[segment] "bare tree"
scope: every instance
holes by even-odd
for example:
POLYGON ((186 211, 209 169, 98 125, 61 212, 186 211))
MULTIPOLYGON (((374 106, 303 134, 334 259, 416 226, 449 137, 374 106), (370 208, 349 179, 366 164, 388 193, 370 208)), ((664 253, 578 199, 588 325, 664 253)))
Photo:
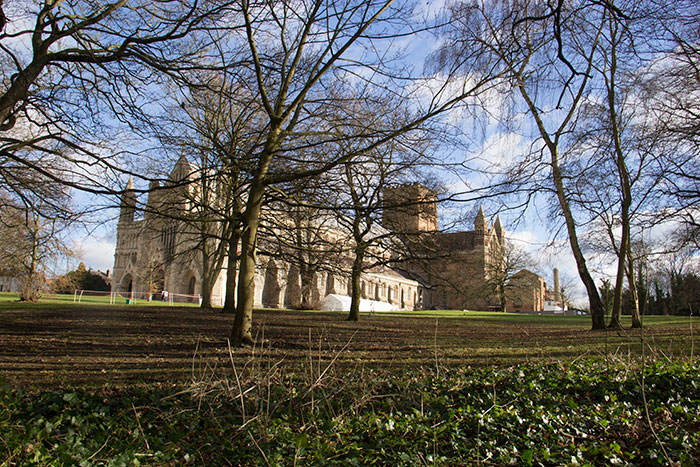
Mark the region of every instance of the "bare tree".
POLYGON ((620 328, 624 285, 626 280, 632 305, 632 327, 642 327, 638 283, 635 272, 642 269, 635 264, 640 259, 633 250, 644 229, 666 219, 665 213, 673 200, 665 192, 666 171, 677 163, 674 144, 670 144, 668 136, 658 129, 659 124, 654 117, 653 104, 645 89, 658 54, 657 48, 664 45, 664 38, 649 33, 661 28, 665 20, 674 16, 677 5, 665 5, 654 2, 621 2, 611 3, 613 9, 607 17, 601 38, 599 58, 594 62, 595 82, 592 96, 584 104, 582 118, 574 134, 581 135, 575 152, 580 159, 579 166, 586 165, 578 184, 580 199, 574 199, 582 211, 587 212, 596 223, 605 225, 607 241, 599 243, 598 248, 604 248, 606 242, 617 258, 617 270, 614 297, 609 327, 620 328))
POLYGON ((567 184, 572 177, 562 167, 562 147, 567 148, 567 138, 578 115, 582 101, 588 93, 592 71, 607 11, 606 7, 581 2, 575 6, 560 2, 553 4, 514 1, 502 3, 497 9, 483 2, 475 1, 459 3, 449 12, 454 19, 448 32, 451 41, 446 44, 441 56, 442 61, 461 60, 461 50, 481 49, 483 56, 478 59, 497 63, 508 72, 508 83, 514 94, 516 108, 524 110, 531 118, 535 128, 532 152, 522 159, 508 175, 509 184, 505 186, 511 194, 529 185, 534 192, 547 190, 554 195, 566 228, 570 245, 580 276, 588 294, 594 329, 603 329, 605 324, 600 297, 580 246, 575 215, 572 207, 567 184), (549 171, 547 178, 539 175, 541 171, 549 171))
POLYGON ((273 263, 268 263, 268 270, 271 264, 276 268, 275 260, 291 265, 287 274, 287 286, 285 292, 284 305, 292 308, 311 309, 318 305, 320 298, 318 280, 322 273, 334 275, 343 269, 342 244, 345 239, 339 232, 332 210, 338 195, 336 182, 325 173, 321 176, 293 181, 283 186, 278 186, 270 195, 270 201, 264 214, 263 239, 260 246, 261 254, 266 255, 273 263))
POLYGON ((647 135, 655 139, 660 151, 673 156, 667 159, 663 168, 664 193, 670 201, 663 211, 656 213, 659 219, 682 218, 685 225, 680 229, 678 238, 683 244, 696 245, 700 231, 697 209, 700 198, 700 178, 698 174, 700 157, 700 93, 700 31, 694 26, 700 19, 700 11, 696 2, 682 1, 668 3, 657 0, 659 7, 658 15, 662 18, 652 37, 656 39, 654 43, 655 57, 647 69, 642 81, 644 111, 648 114, 654 126, 647 129, 647 135))
MULTIPOLYGON (((640 75, 651 62, 654 50, 645 34, 659 29, 667 2, 596 2, 581 0, 571 3, 546 3, 515 1, 500 3, 498 7, 479 1, 458 3, 450 12, 455 21, 449 25, 448 41, 439 58, 447 62, 461 60, 460 51, 480 45, 486 54, 508 71, 508 85, 503 89, 510 98, 511 114, 529 116, 534 133, 524 133, 533 140, 530 151, 517 159, 505 178, 506 183, 495 188, 505 196, 526 192, 528 203, 536 193, 549 193, 556 201, 556 212, 563 220, 579 275, 587 291, 594 329, 605 328, 605 319, 601 301, 579 238, 581 229, 597 218, 621 227, 621 234, 609 236, 617 255, 617 277, 611 327, 618 327, 625 278, 634 292, 633 265, 631 252, 633 220, 644 209, 649 209, 662 166, 658 142, 640 137, 649 126, 640 112, 641 82, 640 75)), ((516 130, 507 119, 503 128, 516 130)), ((642 325, 635 313, 634 326, 642 325)))
POLYGON ((260 106, 249 98, 250 92, 225 70, 214 73, 197 73, 198 79, 190 78, 190 92, 183 101, 171 106, 164 115, 149 122, 149 130, 161 142, 166 153, 194 155, 188 174, 174 185, 166 184, 175 194, 171 201, 177 204, 185 201, 189 209, 183 210, 180 205, 170 207, 167 201, 158 205, 145 208, 155 210, 155 214, 178 222, 182 245, 186 246, 182 252, 201 265, 202 281, 202 308, 211 308, 211 291, 224 265, 228 263, 227 287, 225 311, 233 312, 235 301, 235 274, 243 208, 243 196, 250 174, 249 149, 255 146, 259 132, 257 128, 260 106))
POLYGON ((396 136, 445 111, 489 84, 492 76, 484 72, 449 94, 445 84, 425 86, 414 80, 405 79, 391 67, 389 47, 391 40, 408 35, 405 29, 397 29, 396 24, 406 25, 399 19, 406 13, 393 6, 392 1, 348 2, 272 5, 242 2, 241 11, 245 24, 245 43, 240 52, 240 63, 249 64, 256 87, 255 98, 262 103, 266 117, 260 144, 253 152, 256 161, 247 193, 242 235, 237 307, 231 339, 235 344, 252 343, 251 325, 256 257, 256 242, 264 199, 269 187, 299 178, 316 176, 352 159, 355 154, 339 154, 333 149, 339 140, 357 139, 365 143, 358 149, 359 153, 370 151, 396 136), (375 99, 381 95, 406 98, 417 89, 427 96, 401 125, 390 129, 372 127, 370 122, 344 124, 336 116, 363 108, 367 103, 366 94, 375 99), (316 148, 315 153, 325 155, 322 159, 304 160, 297 150, 311 145, 316 148), (357 92, 351 98, 343 94, 342 88, 355 85, 366 89, 365 93, 357 92))
MULTIPOLYGON (((349 255, 352 261, 350 277, 351 290, 351 305, 348 321, 359 321, 360 302, 362 297, 361 277, 365 273, 381 267, 401 267, 411 256, 409 245, 412 239, 415 244, 420 232, 401 229, 399 225, 386 225, 384 216, 387 211, 392 210, 409 208, 409 204, 417 210, 421 210, 420 200, 402 201, 385 195, 388 190, 407 186, 418 178, 419 170, 427 161, 424 143, 418 135, 405 134, 390 143, 357 157, 343 165, 339 172, 339 187, 342 194, 340 198, 343 208, 338 210, 337 222, 348 235, 350 240, 349 255)), ((425 203, 435 203, 435 199, 427 199, 425 203)))
POLYGON ((73 221, 79 216, 69 210, 69 198, 64 188, 43 180, 41 188, 35 186, 21 193, 21 198, 12 198, 6 193, 0 194, 0 242, 2 246, 4 267, 20 279, 21 287, 20 299, 24 301, 37 301, 47 278, 51 273, 52 263, 61 258, 72 255, 66 237, 73 221))
POLYGON ((516 245, 513 241, 506 239, 503 249, 503 255, 497 257, 495 261, 486 264, 488 271, 486 277, 484 293, 490 293, 495 290, 498 298, 499 306, 501 312, 506 312, 508 300, 513 297, 511 291, 515 286, 512 280, 515 275, 524 269, 533 268, 535 263, 530 254, 516 245))
POLYGON ((124 169, 113 154, 125 152, 112 150, 108 140, 119 135, 109 127, 120 121, 128 125, 131 120, 125 111, 143 106, 148 86, 156 77, 153 70, 169 73, 191 64, 192 58, 201 58, 208 44, 206 37, 198 37, 199 44, 182 45, 221 12, 224 3, 172 0, 156 2, 99 1, 67 2, 52 0, 33 2, 9 0, 0 5, 0 15, 4 20, 0 26, 0 65, 4 77, 0 89, 0 157, 62 184, 100 193, 110 193, 116 173, 124 169), (45 163, 47 158, 60 160, 47 171, 45 163), (112 122, 104 114, 112 114, 112 122))

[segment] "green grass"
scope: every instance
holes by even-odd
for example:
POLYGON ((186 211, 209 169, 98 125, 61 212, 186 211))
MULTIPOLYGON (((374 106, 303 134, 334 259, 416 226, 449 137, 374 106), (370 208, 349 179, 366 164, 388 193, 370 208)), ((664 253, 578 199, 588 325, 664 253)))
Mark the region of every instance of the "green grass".
MULTIPOLYGON (((420 310, 414 311, 381 312, 382 315, 402 317, 458 318, 469 320, 481 320, 497 322, 526 323, 546 326, 553 325, 591 327, 591 317, 588 315, 574 316, 547 314, 506 313, 498 312, 451 310, 420 310)), ((691 318, 687 316, 674 316, 648 315, 643 317, 644 324, 648 326, 683 325, 688 327, 691 318)), ((631 327, 631 316, 622 316, 623 327, 631 327)), ((696 316, 692 318, 693 325, 700 329, 700 317, 696 316)), ((361 313, 365 316, 371 315, 368 313, 361 313)))
MULTIPOLYGON (((575 316, 544 314, 507 313, 483 311, 446 310, 417 310, 415 311, 365 312, 360 313, 361 320, 370 319, 375 316, 380 317, 395 317, 449 319, 455 319, 463 321, 481 322, 485 324, 491 323, 495 325, 502 324, 517 324, 537 326, 554 326, 577 327, 584 329, 591 329, 591 319, 590 315, 575 316)), ((697 329, 700 335, 700 316, 674 316, 648 315, 643 317, 643 322, 646 327, 682 326, 687 327, 691 325, 697 329)), ((331 312, 320 310, 297 310, 301 313, 330 313, 343 314, 347 312, 331 312)), ((631 316, 621 316, 622 327, 631 327, 631 316)))
MULTIPOLYGON (((369 312, 362 312, 360 317, 366 319, 375 316, 383 316, 437 318, 452 318, 499 323, 505 322, 549 326, 547 325, 585 327, 591 327, 591 316, 571 316, 547 314, 529 314, 455 310, 417 310, 415 311, 369 312)), ((46 294, 37 302, 19 302, 19 294, 8 292, 0 292, 0 310, 7 307, 43 308, 58 304, 76 304, 74 294, 46 294)), ((691 317, 677 316, 669 316, 649 315, 643 317, 645 326, 689 326, 691 317)), ((77 303, 82 305, 131 306, 126 304, 126 297, 118 296, 115 304, 110 304, 109 293, 105 295, 96 296, 84 294, 77 303)), ((132 305, 143 306, 168 306, 168 303, 157 300, 136 299, 132 305)), ((342 314, 346 312, 330 312, 323 310, 298 310, 299 313, 331 313, 342 314)), ((627 327, 631 326, 631 316, 622 316, 622 324, 627 327)), ((199 307, 195 303, 174 303, 174 306, 191 307, 199 307)), ((700 331, 700 317, 692 317, 692 322, 700 331)))
MULTIPOLYGON (((131 306, 126 304, 127 298, 121 295, 116 297, 116 303, 110 305, 110 296, 108 291, 103 295, 92 295, 84 294, 80 297, 72 294, 43 294, 38 302, 19 302, 19 293, 3 292, 0 295, 0 310, 3 306, 34 308, 50 307, 54 305, 77 304, 91 306, 97 305, 102 306, 131 306)), ((169 303, 158 300, 149 301, 146 299, 135 299, 131 305, 146 306, 169 306, 169 303)), ((198 304, 190 303, 182 303, 176 302, 172 306, 198 307, 198 304)))

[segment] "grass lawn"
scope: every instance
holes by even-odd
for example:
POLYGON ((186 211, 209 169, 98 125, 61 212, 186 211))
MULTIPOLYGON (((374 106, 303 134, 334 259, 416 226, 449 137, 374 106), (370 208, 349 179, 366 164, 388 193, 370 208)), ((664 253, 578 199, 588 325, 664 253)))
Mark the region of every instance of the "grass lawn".
MULTIPOLYGON (((25 303, 19 302, 19 294, 8 292, 0 292, 0 312, 4 309, 10 309, 14 307, 22 307, 31 309, 36 308, 51 308, 61 304, 104 305, 110 305, 110 292, 97 293, 93 292, 80 295, 80 291, 76 294, 44 294, 38 303, 25 303)), ((149 301, 140 298, 133 301, 132 305, 145 306, 162 306, 168 304, 158 300, 149 301)), ((126 306, 128 297, 117 295, 113 306, 126 306)), ((177 303, 173 306, 196 307, 200 305, 191 303, 177 303)))
POLYGON ((360 323, 346 322, 346 313, 255 310, 254 323, 257 344, 254 348, 230 349, 226 340, 233 318, 220 312, 154 302, 132 305, 109 305, 107 297, 75 305, 72 296, 55 296, 36 304, 19 303, 9 294, 0 294, 0 401, 0 465, 164 465, 599 465, 620 464, 659 465, 700 463, 699 318, 647 316, 644 331, 592 332, 589 317, 438 311, 362 314, 360 323))

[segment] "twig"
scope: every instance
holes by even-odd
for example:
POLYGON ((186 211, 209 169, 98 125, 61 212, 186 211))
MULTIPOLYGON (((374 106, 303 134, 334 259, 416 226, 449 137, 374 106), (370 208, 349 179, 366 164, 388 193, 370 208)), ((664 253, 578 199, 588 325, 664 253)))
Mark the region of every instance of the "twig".
POLYGON ((195 360, 199 346, 199 342, 200 340, 201 334, 198 334, 198 336, 194 353, 192 359, 192 379, 195 380, 195 360))
POLYGON ((434 344, 435 369, 436 373, 436 377, 439 376, 438 354, 437 349, 437 345, 438 323, 438 319, 436 316, 435 323, 434 344))
MULTIPOLYGON (((580 354, 570 362, 570 365, 572 365, 582 358, 587 357, 590 353, 590 349, 589 349, 580 354)), ((563 364, 560 363, 562 366, 563 369, 563 364)), ((606 358, 607 360, 607 355, 606 358)))
POLYGON ((650 430, 660 447, 668 465, 672 465, 673 463, 668 454, 665 448, 654 427, 650 416, 648 404, 646 396, 645 385, 645 372, 646 358, 644 336, 644 327, 642 326, 640 335, 642 352, 641 377, 641 390, 645 413, 650 430))
POLYGON ((345 345, 335 354, 333 358, 320 374, 316 380, 309 388, 305 393, 303 397, 306 397, 313 389, 319 385, 323 378, 341 354, 345 351, 359 330, 356 330, 345 345))
POLYGON ((606 326, 605 331, 604 337, 605 355, 606 367, 606 371, 610 371, 610 366, 608 348, 608 329, 606 326))
POLYGON ((246 428, 249 424, 260 418, 260 414, 254 416, 249 419, 237 429, 237 431, 241 431, 246 428))
POLYGON ((309 328, 308 331, 308 348, 309 352, 308 353, 310 369, 309 371, 310 377, 310 381, 314 381, 313 368, 312 346, 311 333, 311 328, 309 328))
MULTIPOLYGON (((7 457, 4 465, 13 465, 9 462, 12 460, 13 455, 11 450, 9 446, 2 436, 1 438, 0 436, 0 441, 4 444, 8 452, 8 457, 7 457)), ((88 460, 94 456, 99 450, 89 458, 88 459, 88 460)), ((101 450, 104 445, 99 449, 101 450)))
POLYGON ((692 304, 689 304, 690 316, 689 315, 690 321, 689 319, 690 327, 690 337, 691 345, 690 360, 692 361, 694 357, 694 349, 693 328, 693 313, 692 304))
MULTIPOLYGON (((309 378, 310 385, 305 395, 312 391, 315 387, 314 378, 313 365, 312 346, 311 331, 311 327, 307 330, 309 331, 308 336, 309 362, 310 380, 309 378)), ((311 397, 311 413, 315 412, 314 411, 314 395, 312 392, 311 397)))
POLYGON ((267 465, 270 466, 270 464, 264 452, 261 448, 258 443, 250 432, 251 431, 247 431, 248 434, 255 445, 260 452, 267 465))
POLYGON ((141 426, 138 414, 132 401, 131 405, 137 422, 137 425, 142 436, 147 450, 150 451, 150 448, 147 440, 141 426))
POLYGON ((246 415, 244 398, 239 376, 238 375, 233 358, 232 352, 229 339, 227 339, 228 351, 231 363, 236 380, 239 392, 240 401, 241 405, 242 419, 244 425, 246 421, 246 415))

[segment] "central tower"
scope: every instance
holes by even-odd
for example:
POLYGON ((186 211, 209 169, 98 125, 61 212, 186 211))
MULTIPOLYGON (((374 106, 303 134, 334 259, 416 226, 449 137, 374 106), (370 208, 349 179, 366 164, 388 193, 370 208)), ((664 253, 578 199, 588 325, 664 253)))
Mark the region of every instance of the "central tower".
POLYGON ((385 188, 383 192, 383 226, 390 230, 403 233, 423 233, 436 232, 438 228, 437 207, 437 196, 436 192, 418 183, 399 185, 385 188))

